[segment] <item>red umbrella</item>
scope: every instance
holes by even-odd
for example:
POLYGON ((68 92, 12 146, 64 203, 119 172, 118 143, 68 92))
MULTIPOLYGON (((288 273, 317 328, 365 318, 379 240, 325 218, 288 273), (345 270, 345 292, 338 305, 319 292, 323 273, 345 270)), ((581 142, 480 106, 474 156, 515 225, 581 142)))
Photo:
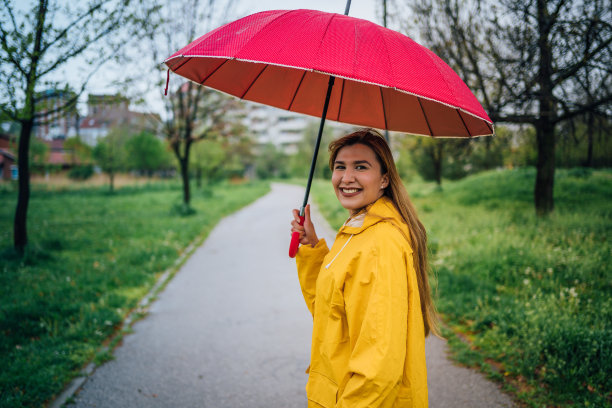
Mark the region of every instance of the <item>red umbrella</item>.
MULTIPOLYGON (((432 52, 404 35, 366 20, 333 13, 310 10, 276 10, 257 13, 229 23, 206 34, 175 53, 164 62, 170 70, 197 83, 249 100, 322 118, 302 210, 307 203, 316 156, 325 119, 382 129, 435 137, 474 137, 494 134, 492 122, 474 95, 454 71, 432 52)), ((292 241, 290 256, 294 256, 297 249, 297 234, 292 241)))

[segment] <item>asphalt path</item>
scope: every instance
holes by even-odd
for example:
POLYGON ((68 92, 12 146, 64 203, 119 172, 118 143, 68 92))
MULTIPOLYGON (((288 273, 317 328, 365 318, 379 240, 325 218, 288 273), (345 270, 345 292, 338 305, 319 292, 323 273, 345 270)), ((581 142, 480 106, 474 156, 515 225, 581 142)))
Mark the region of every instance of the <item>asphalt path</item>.
MULTIPOLYGON (((305 387, 309 357, 312 320, 301 295, 294 260, 287 257, 290 232, 291 209, 301 205, 304 188, 276 183, 269 194, 220 222, 201 247, 196 250, 151 306, 147 316, 133 325, 133 333, 125 336, 121 346, 114 351, 115 358, 95 370, 74 396, 70 407, 127 408, 178 407, 235 408, 306 408, 305 387)), ((430 407, 513 407, 512 400, 478 372, 455 365, 446 358, 446 342, 430 336, 426 341, 430 407)), ((313 218, 319 236, 332 243, 335 234, 314 207, 313 218)))

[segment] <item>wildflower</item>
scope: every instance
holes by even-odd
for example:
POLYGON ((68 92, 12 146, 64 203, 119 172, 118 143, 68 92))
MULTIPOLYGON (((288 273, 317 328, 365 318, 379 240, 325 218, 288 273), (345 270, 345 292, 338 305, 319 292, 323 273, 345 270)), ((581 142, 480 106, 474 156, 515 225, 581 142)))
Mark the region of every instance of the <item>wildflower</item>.
POLYGON ((524 285, 529 285, 530 283, 529 279, 524 279, 523 282, 524 285))

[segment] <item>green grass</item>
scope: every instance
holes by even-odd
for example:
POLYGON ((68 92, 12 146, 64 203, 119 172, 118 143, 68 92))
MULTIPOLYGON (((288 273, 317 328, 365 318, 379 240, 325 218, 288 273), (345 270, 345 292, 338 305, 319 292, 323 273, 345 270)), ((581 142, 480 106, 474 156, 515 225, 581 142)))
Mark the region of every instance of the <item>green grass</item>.
POLYGON ((180 204, 182 196, 179 183, 162 183, 141 187, 129 187, 109 196, 105 188, 91 188, 58 192, 36 190, 31 195, 28 222, 30 244, 23 258, 16 256, 12 249, 12 225, 16 194, 6 187, 0 194, 0 289, 0 407, 42 406, 61 391, 66 383, 77 374, 86 363, 92 360, 102 362, 112 357, 106 352, 96 355, 102 346, 117 330, 128 313, 151 288, 160 274, 171 267, 190 242, 204 238, 222 217, 249 203, 269 190, 268 183, 234 185, 224 184, 193 191, 192 206, 196 213, 185 211, 180 204))
MULTIPOLYGON (((479 367, 493 378, 500 380, 526 405, 532 407, 555 406, 612 406, 612 275, 611 270, 612 248, 609 240, 612 224, 612 171, 557 170, 555 184, 555 212, 545 219, 536 218, 533 204, 534 168, 481 173, 455 182, 444 182, 442 191, 427 183, 416 183, 406 186, 429 233, 430 262, 433 270, 432 281, 437 288, 437 305, 445 323, 451 330, 445 331, 455 358, 465 364, 479 367)), ((312 194, 334 227, 339 227, 346 218, 327 182, 316 181, 312 194)))

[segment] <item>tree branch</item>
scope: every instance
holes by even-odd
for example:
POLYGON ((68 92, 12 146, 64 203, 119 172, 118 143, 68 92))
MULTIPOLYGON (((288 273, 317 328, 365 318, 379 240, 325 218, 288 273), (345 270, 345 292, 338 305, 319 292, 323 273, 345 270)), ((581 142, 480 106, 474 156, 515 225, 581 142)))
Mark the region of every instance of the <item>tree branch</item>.
POLYGON ((606 104, 612 102, 612 93, 602 98, 587 105, 580 106, 578 109, 571 111, 566 112, 562 115, 558 116, 555 120, 555 123, 558 123, 586 113, 593 112, 599 107, 606 104))
MULTIPOLYGON (((91 40, 88 42, 84 43, 79 47, 73 50, 71 53, 63 55, 60 57, 53 63, 44 70, 40 72, 39 77, 42 77, 56 69, 61 65, 65 63, 72 58, 86 50, 88 47, 115 31, 115 28, 113 24, 109 24, 109 26, 99 33, 91 40)), ((109 57, 104 58, 104 62, 108 61, 109 57)), ((118 50, 116 47, 114 51, 118 50)))
POLYGON ((537 118, 535 115, 531 115, 525 114, 526 115, 514 114, 501 114, 493 112, 489 114, 493 122, 504 123, 527 124, 534 124, 537 122, 537 118))
POLYGON ((19 118, 18 117, 14 115, 14 111, 12 110, 6 109, 4 105, 0 105, 0 111, 4 114, 10 119, 15 122, 19 122, 19 118))
POLYGON ((67 25, 62 31, 60 31, 56 37, 45 45, 42 50, 43 54, 45 52, 67 34, 69 30, 76 26, 80 21, 84 19, 89 15, 93 17, 93 13, 102 7, 103 4, 108 1, 103 1, 92 6, 85 12, 67 25))
POLYGON ((559 71, 558 75, 553 81, 553 86, 556 86, 567 79, 573 76, 582 68, 596 55, 601 51, 607 48, 612 42, 612 36, 611 36, 591 52, 585 54, 581 60, 563 70, 559 71))
POLYGON ((0 41, 2 45, 2 49, 7 53, 8 61, 14 65, 22 75, 26 76, 27 74, 25 70, 16 58, 9 45, 6 39, 10 36, 8 34, 0 24, 0 41))

